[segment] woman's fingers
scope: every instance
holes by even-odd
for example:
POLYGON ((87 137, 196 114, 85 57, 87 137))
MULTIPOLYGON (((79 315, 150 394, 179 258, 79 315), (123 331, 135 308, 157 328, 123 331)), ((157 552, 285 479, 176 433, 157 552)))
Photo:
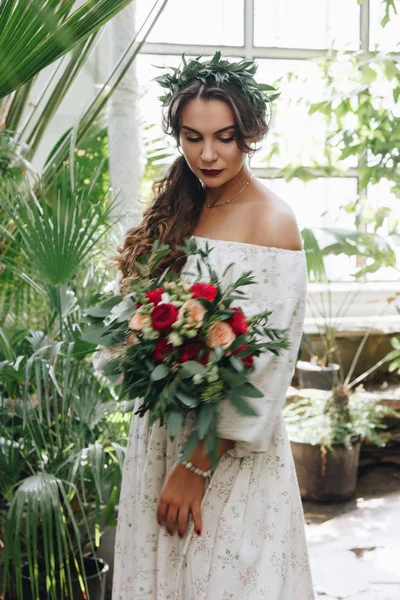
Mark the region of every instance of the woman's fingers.
POLYGON ((157 522, 161 527, 164 523, 168 507, 168 506, 167 502, 166 502, 160 498, 157 508, 157 522))
POLYGON ((201 503, 199 502, 195 502, 191 508, 194 522, 194 527, 197 534, 200 535, 202 530, 202 520, 201 507, 201 503))
POLYGON ((171 536, 174 533, 177 519, 178 509, 179 507, 170 504, 168 507, 168 510, 165 521, 165 525, 166 529, 171 536))
POLYGON ((178 521, 178 533, 179 537, 183 537, 186 533, 186 532, 188 521, 189 506, 181 506, 179 510, 178 521))

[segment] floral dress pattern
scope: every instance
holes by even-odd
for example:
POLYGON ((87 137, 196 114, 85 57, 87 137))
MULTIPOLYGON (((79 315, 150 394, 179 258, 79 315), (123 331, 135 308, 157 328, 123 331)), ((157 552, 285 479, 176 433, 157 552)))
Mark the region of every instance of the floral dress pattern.
MULTIPOLYGON (((285 394, 293 374, 303 326, 306 289, 306 268, 304 252, 195 237, 199 245, 208 242, 213 248, 209 258, 220 278, 230 262, 234 265, 225 275, 226 284, 250 269, 257 275, 257 283, 244 289, 248 298, 238 303, 248 316, 265 309, 272 310, 271 326, 290 329, 291 346, 277 357, 269 353, 255 359, 254 383, 265 392, 264 398, 251 399, 257 411, 257 416, 242 416, 225 400, 217 430, 221 437, 235 440, 235 445, 224 453, 211 477, 206 479, 202 504, 203 531, 200 537, 195 534, 193 520, 190 515, 186 536, 180 540, 176 532, 172 537, 156 522, 156 510, 162 486, 193 426, 193 420, 189 412, 183 431, 171 442, 168 437, 166 427, 158 424, 148 427, 148 416, 133 416, 126 452, 120 501, 115 552, 113 600, 314 600, 305 533, 303 512, 290 445, 281 412, 285 402, 285 394)), ((190 282, 196 278, 194 257, 189 257, 181 277, 190 282)))

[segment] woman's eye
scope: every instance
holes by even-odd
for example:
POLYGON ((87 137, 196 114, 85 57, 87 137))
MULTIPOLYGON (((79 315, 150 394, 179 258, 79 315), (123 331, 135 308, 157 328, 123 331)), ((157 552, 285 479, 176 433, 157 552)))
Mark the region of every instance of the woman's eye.
POLYGON ((236 140, 235 139, 234 135, 233 137, 225 138, 220 138, 220 142, 221 141, 225 143, 228 143, 234 141, 232 140, 236 140))
POLYGON ((196 142, 201 141, 201 138, 195 138, 187 137, 187 139, 186 137, 187 141, 192 142, 196 142))

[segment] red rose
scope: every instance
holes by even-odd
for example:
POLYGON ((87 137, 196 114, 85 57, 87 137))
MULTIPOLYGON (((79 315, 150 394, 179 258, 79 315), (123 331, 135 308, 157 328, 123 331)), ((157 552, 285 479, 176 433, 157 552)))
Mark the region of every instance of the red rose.
POLYGON ((157 361, 163 362, 165 356, 169 354, 173 349, 172 345, 168 343, 166 339, 164 338, 160 338, 157 342, 154 349, 154 356, 157 361))
POLYGON ((174 305, 165 303, 161 303, 153 308, 151 315, 151 319, 153 327, 157 330, 162 331, 169 331, 173 323, 175 323, 178 317, 178 309, 174 305))
POLYGON ((248 329, 248 325, 245 316, 240 308, 231 307, 231 310, 235 311, 234 315, 227 321, 236 335, 238 336, 247 333, 248 329))
POLYGON ((146 299, 147 297, 151 303, 152 302, 156 305, 158 305, 161 301, 161 297, 164 292, 164 288, 158 288, 148 292, 146 295, 146 299))
MULTIPOLYGON (((198 360, 198 356, 202 348, 204 348, 204 345, 200 343, 189 343, 185 345, 180 356, 180 362, 182 363, 191 360, 198 360)), ((208 353, 200 362, 204 365, 208 363, 209 357, 208 353)))
POLYGON ((211 284, 203 283, 195 283, 190 290, 194 298, 203 298, 212 301, 215 299, 217 292, 217 288, 211 284))
MULTIPOLYGON (((245 367, 250 368, 253 366, 254 362, 254 355, 250 354, 244 357, 240 357, 245 367)), ((247 349, 250 346, 247 344, 243 344, 236 350, 231 353, 234 355, 236 355, 243 350, 247 349)))

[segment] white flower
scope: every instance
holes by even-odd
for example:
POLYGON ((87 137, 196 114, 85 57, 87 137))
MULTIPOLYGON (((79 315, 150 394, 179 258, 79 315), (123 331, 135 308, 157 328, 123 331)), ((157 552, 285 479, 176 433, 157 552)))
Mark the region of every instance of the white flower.
POLYGON ((170 303, 170 299, 171 299, 170 295, 166 292, 164 292, 161 297, 161 303, 170 303))
POLYGON ((115 320, 126 310, 127 310, 133 306, 133 302, 131 298, 124 298, 120 303, 116 305, 111 309, 109 317, 111 318, 111 321, 115 320))
POLYGON ((113 292, 114 295, 118 295, 120 292, 120 284, 122 277, 122 271, 118 271, 116 276, 115 279, 107 283, 104 289, 104 293, 111 292, 113 292))
POLYGON ((207 375, 207 382, 209 382, 209 383, 217 381, 219 378, 219 370, 217 366, 215 364, 210 370, 207 375))
POLYGON ((219 375, 207 375, 207 382, 209 383, 217 381, 219 377, 217 376, 219 375))
POLYGON ((176 332, 171 332, 168 337, 168 340, 174 347, 182 345, 183 341, 181 336, 176 332))
POLYGON ((203 376, 199 374, 195 374, 192 379, 194 384, 197 385, 203 382, 203 376))
POLYGON ((185 335, 189 338, 193 338, 197 336, 198 331, 195 329, 189 329, 185 330, 185 335))
POLYGON ((179 308, 183 305, 183 301, 179 300, 172 300, 170 303, 178 308, 179 308))
POLYGON ((146 339, 157 339, 159 336, 159 332, 154 329, 150 326, 145 326, 142 331, 143 335, 146 339))

